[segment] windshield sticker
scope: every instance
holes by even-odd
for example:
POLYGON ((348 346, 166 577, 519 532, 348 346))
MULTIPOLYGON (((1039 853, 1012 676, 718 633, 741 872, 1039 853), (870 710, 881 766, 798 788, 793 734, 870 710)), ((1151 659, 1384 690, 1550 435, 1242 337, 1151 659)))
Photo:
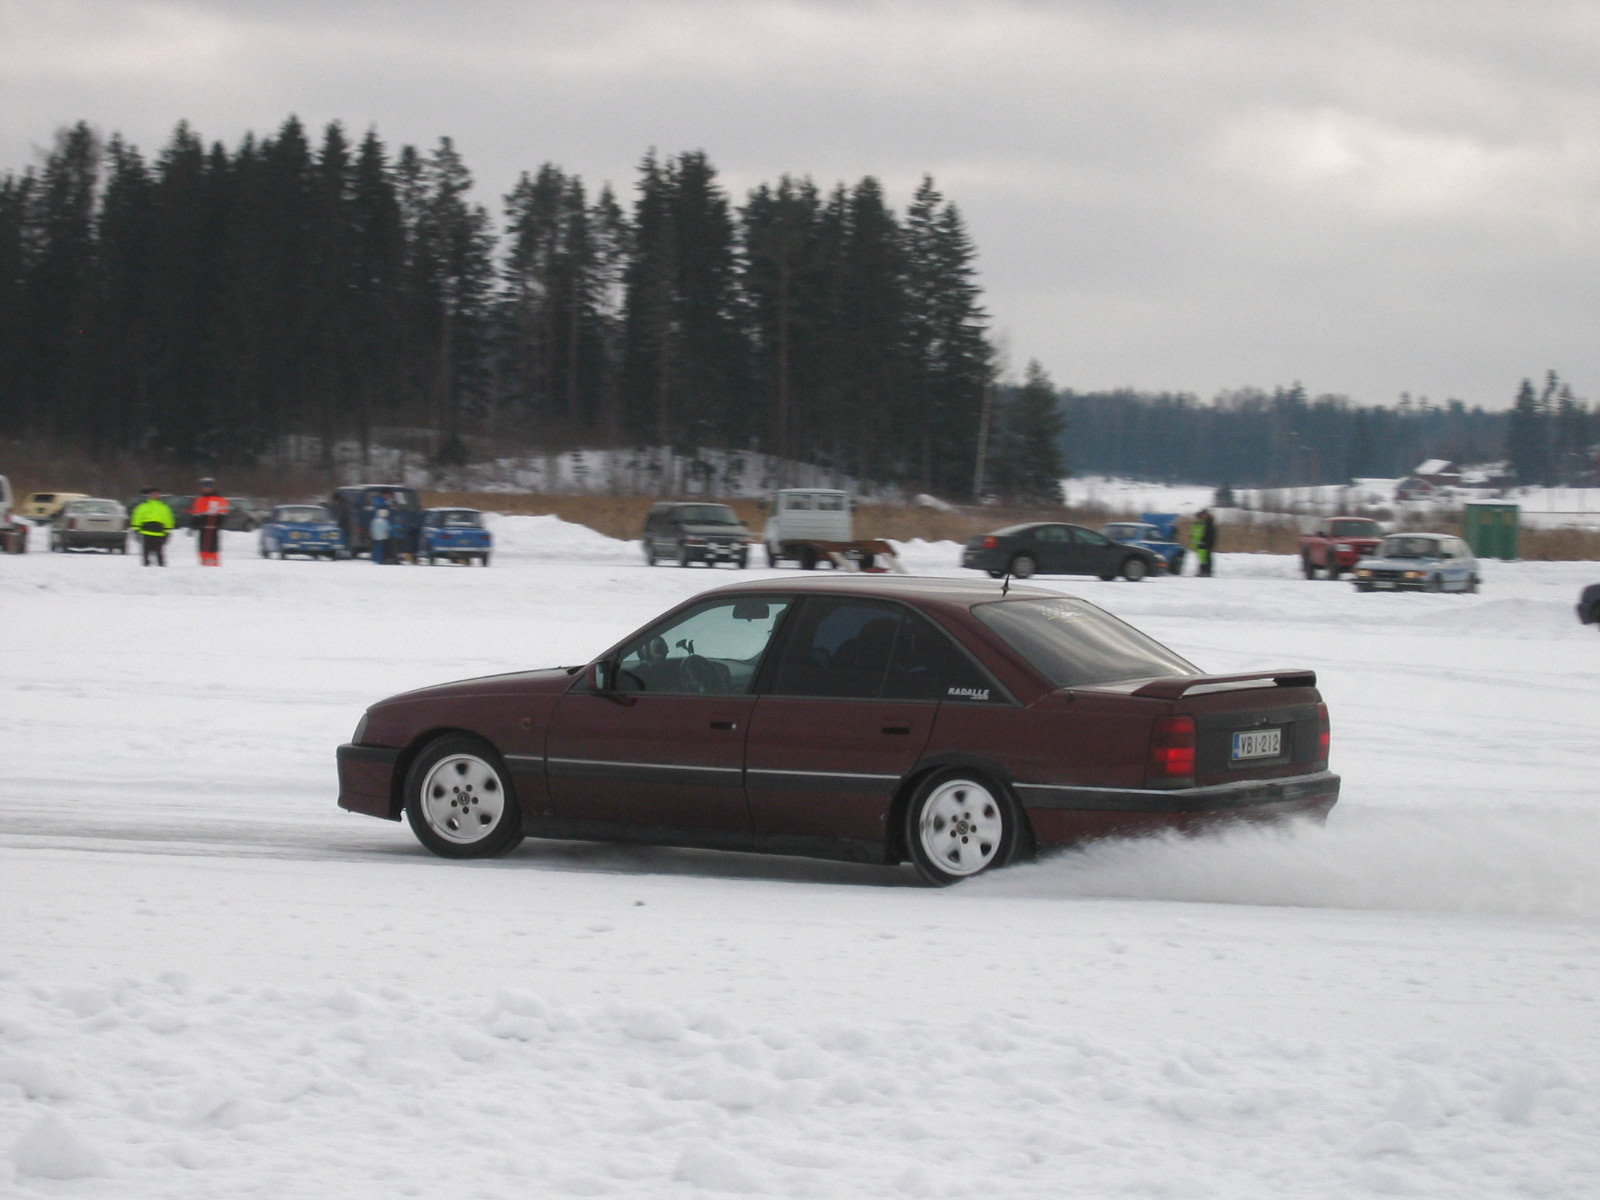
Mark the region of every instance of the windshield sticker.
POLYGON ((977 687, 948 687, 947 692, 947 697, 986 701, 990 700, 990 689, 977 687))

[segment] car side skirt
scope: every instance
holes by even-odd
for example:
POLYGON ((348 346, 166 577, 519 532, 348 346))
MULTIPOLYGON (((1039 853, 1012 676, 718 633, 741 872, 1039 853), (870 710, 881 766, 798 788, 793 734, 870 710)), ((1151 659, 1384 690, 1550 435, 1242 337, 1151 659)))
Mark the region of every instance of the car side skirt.
POLYGON ((765 835, 747 831, 726 831, 656 826, 645 826, 603 821, 583 821, 543 816, 526 816, 523 829, 529 836, 552 839, 626 843, 683 848, 754 852, 873 864, 890 862, 884 841, 789 835, 765 835))

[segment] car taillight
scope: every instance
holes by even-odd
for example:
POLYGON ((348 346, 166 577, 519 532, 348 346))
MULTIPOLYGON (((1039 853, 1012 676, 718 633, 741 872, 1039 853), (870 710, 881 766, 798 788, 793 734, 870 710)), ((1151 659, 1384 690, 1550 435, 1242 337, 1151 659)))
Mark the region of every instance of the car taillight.
POLYGON ((1152 784, 1188 784, 1193 782, 1196 757, 1196 728, 1194 718, 1186 715, 1160 717, 1155 720, 1152 731, 1149 759, 1149 777, 1152 784))
POLYGON ((998 547, 998 539, 993 536, 985 536, 983 540, 982 547, 986 549, 993 549, 998 547))
POLYGON ((1329 759, 1331 734, 1329 714, 1326 704, 1322 702, 1318 708, 1318 759, 1325 767, 1329 759))
POLYGON ((75 531, 78 527, 78 519, 74 517, 68 519, 68 528, 75 531))

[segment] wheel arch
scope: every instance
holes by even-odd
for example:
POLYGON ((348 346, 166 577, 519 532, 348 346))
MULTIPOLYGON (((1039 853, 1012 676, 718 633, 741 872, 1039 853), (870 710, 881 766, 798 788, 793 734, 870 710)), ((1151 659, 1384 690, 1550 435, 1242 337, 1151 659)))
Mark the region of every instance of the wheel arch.
POLYGON ((1019 817, 1018 833, 1010 861, 1023 861, 1033 857, 1038 844, 1027 811, 1020 801, 1012 774, 997 760, 967 751, 946 751, 925 756, 901 779, 892 797, 886 818, 885 861, 892 864, 908 862, 909 850, 905 843, 904 825, 907 808, 924 781, 934 773, 948 769, 967 770, 983 777, 1003 790, 1019 817))
MULTIPOLYGON (((429 728, 415 735, 402 750, 395 763, 390 782, 390 819, 401 820, 404 814, 404 785, 414 762, 433 741, 445 736, 465 736, 480 741, 489 746, 501 760, 501 767, 505 767, 503 753, 495 743, 479 731, 454 726, 442 725, 429 728)), ((516 783, 510 776, 509 768, 503 771, 505 784, 514 789, 516 783)))

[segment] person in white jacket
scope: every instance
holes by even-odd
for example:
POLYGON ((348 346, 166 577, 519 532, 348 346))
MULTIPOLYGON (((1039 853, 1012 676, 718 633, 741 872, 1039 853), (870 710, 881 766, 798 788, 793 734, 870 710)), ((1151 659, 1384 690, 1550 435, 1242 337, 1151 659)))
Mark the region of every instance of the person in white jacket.
POLYGON ((386 562, 391 532, 391 524, 386 509, 380 508, 375 511, 369 527, 371 540, 371 560, 376 564, 382 565, 386 562))

